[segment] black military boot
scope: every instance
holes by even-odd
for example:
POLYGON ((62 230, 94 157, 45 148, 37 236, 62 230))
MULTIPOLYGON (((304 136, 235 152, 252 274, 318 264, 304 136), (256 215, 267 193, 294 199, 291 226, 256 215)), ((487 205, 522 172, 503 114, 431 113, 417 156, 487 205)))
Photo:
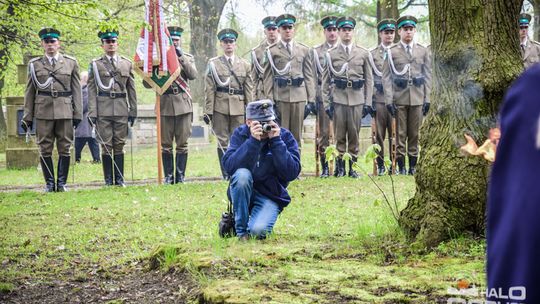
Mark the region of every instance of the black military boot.
POLYGON ((163 152, 162 153, 162 159, 164 174, 164 184, 174 184, 173 160, 173 156, 171 153, 163 152))
POLYGON ((337 177, 344 177, 345 175, 345 161, 341 158, 337 158, 337 162, 336 160, 337 165, 337 169, 338 173, 337 172, 337 177))
POLYGON ((329 169, 328 162, 327 162, 324 154, 320 155, 320 161, 322 170, 320 176, 322 178, 328 178, 329 176, 329 169))
POLYGON ((70 164, 70 156, 59 156, 58 164, 57 177, 57 192, 66 192, 67 190, 66 184, 67 182, 70 164))
POLYGON ((377 169, 377 175, 380 176, 384 175, 386 170, 385 169, 384 159, 383 158, 379 156, 376 160, 377 162, 378 171, 377 169))
POLYGON ((349 160, 349 169, 348 176, 352 178, 358 178, 359 176, 359 175, 353 168, 353 164, 357 161, 357 157, 351 157, 353 158, 349 160))
POLYGON ((334 161, 334 170, 333 175, 334 177, 338 177, 339 169, 339 160, 337 157, 334 161))
POLYGON ((112 159, 110 155, 102 155, 102 163, 104 178, 105 183, 108 187, 113 185, 113 163, 112 159))
POLYGON ((416 172, 415 168, 417 163, 417 157, 413 156, 409 156, 409 169, 408 174, 410 175, 414 175, 416 172))
POLYGON ((398 171, 397 174, 400 175, 407 175, 407 172, 405 166, 405 162, 403 157, 399 157, 396 159, 398 167, 398 171))
POLYGON ((41 160, 41 166, 46 184, 45 192, 55 192, 55 183, 54 170, 52 157, 42 157, 41 160))
POLYGON ((218 157, 222 174, 223 180, 229 181, 230 177, 226 171, 225 170, 223 166, 222 160, 223 156, 226 151, 226 149, 221 150, 223 149, 218 148, 217 150, 218 154, 218 157))
POLYGON ((188 155, 187 153, 177 153, 176 156, 176 168, 175 172, 176 176, 175 179, 175 183, 183 183, 184 181, 188 155))
POLYGON ((124 154, 117 154, 119 155, 114 155, 114 184, 118 186, 124 187, 126 186, 124 180, 124 154))

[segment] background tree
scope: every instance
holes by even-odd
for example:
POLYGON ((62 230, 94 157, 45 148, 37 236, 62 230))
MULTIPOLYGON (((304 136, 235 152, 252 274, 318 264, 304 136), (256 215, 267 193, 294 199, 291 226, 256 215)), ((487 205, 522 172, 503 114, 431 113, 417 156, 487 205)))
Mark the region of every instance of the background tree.
POLYGON ((421 129, 422 156, 418 165, 416 178, 417 191, 401 214, 400 224, 419 248, 435 246, 441 241, 464 232, 483 233, 485 226, 484 220, 489 168, 487 161, 477 157, 464 157, 457 149, 463 142, 463 134, 468 133, 478 141, 484 141, 490 128, 495 127, 497 114, 506 89, 523 70, 520 56, 517 26, 522 0, 429 0, 429 8, 433 61, 432 109, 421 129))

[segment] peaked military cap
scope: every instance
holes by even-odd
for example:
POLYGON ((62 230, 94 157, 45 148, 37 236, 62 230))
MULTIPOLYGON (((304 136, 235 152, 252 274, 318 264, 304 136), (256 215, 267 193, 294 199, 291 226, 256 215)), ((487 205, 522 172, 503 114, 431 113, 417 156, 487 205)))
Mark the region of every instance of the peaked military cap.
POLYGON ((178 26, 171 26, 166 28, 168 29, 171 39, 178 39, 182 36, 184 29, 178 26))
POLYGON ((46 28, 42 28, 38 33, 40 39, 54 38, 58 39, 60 36, 60 31, 50 27, 46 28))
POLYGON ((523 13, 519 15, 519 22, 520 26, 528 26, 532 18, 531 14, 523 13))
POLYGON ((356 22, 356 20, 355 19, 351 17, 347 17, 343 16, 343 17, 338 18, 336 22, 338 28, 355 28, 356 22))
POLYGON ((391 30, 395 30, 396 28, 396 21, 393 19, 383 19, 385 20, 381 20, 377 25, 377 28, 380 33, 380 31, 391 30))
POLYGON ((98 37, 101 39, 109 39, 118 38, 119 32, 118 30, 114 29, 105 29, 107 30, 99 31, 98 33, 98 37))
POLYGON ((238 32, 233 29, 229 28, 225 28, 220 31, 217 36, 220 41, 227 40, 232 40, 236 41, 236 40, 238 37, 238 32))
POLYGON ((263 18, 261 22, 265 29, 268 28, 275 28, 277 27, 276 22, 275 23, 276 17, 274 16, 268 16, 264 18, 263 18))
POLYGON ((397 25, 398 29, 405 26, 409 26, 416 27, 418 21, 416 17, 410 15, 406 15, 401 17, 397 20, 397 25))
POLYGON ((335 16, 327 16, 322 19, 321 19, 320 23, 324 29, 331 27, 336 27, 336 22, 338 18, 335 16))
POLYGON ((246 107, 246 119, 261 121, 268 121, 275 120, 275 113, 273 107, 273 102, 267 98, 263 100, 259 100, 248 103, 246 107))
POLYGON ((279 16, 278 16, 275 21, 278 27, 290 25, 294 25, 296 21, 296 17, 290 14, 283 14, 279 16))

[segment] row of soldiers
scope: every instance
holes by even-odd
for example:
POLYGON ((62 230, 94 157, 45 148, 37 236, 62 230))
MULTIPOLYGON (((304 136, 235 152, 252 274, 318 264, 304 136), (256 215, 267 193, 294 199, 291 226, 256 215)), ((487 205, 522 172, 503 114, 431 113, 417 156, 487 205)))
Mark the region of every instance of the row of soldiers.
MULTIPOLYGON (((431 82, 431 58, 428 48, 414 42, 417 20, 414 16, 403 16, 397 22, 389 19, 382 21, 377 25, 382 44, 371 51, 357 45, 353 41, 356 23, 355 18, 328 16, 320 20, 326 40, 323 44, 310 48, 294 39, 296 18, 288 13, 276 17, 268 16, 262 20, 266 39, 251 52, 251 65, 246 61, 234 55, 238 33, 232 29, 224 29, 218 35, 224 55, 211 59, 206 77, 205 121, 212 124, 219 141, 218 153, 220 160, 228 144, 228 137, 236 127, 243 123, 244 105, 253 99, 271 99, 274 103, 280 125, 290 130, 300 146, 304 119, 311 113, 318 116, 318 131, 317 146, 322 168, 322 177, 329 177, 329 166, 324 154, 332 131, 335 136, 338 153, 334 175, 340 177, 347 175, 356 179, 359 175, 353 168, 359 153, 359 135, 361 119, 369 114, 377 120, 377 141, 382 148, 386 132, 391 133, 391 118, 396 116, 398 135, 396 160, 399 174, 414 174, 418 155, 418 133, 422 118, 429 110, 429 93, 431 82), (343 156, 347 151, 351 156, 346 174, 346 166, 343 156), (396 28, 400 32, 401 42, 393 44, 396 28), (409 160, 409 171, 405 166, 406 154, 409 160)), ((377 159, 379 175, 386 171, 384 163, 384 148, 377 159)))
MULTIPOLYGON (((412 16, 404 16, 396 21, 389 19, 381 21, 377 26, 381 44, 370 51, 353 43, 353 35, 356 24, 355 18, 327 16, 321 20, 325 42, 312 48, 294 40, 296 18, 288 13, 277 17, 267 17, 262 20, 266 40, 251 51, 251 63, 235 55, 237 32, 232 29, 223 29, 217 34, 224 55, 210 59, 205 77, 205 96, 204 119, 211 127, 218 140, 218 156, 220 161, 227 148, 230 134, 244 121, 244 105, 255 99, 273 99, 280 124, 290 130, 300 145, 304 119, 311 113, 318 116, 318 130, 317 145, 322 167, 322 177, 328 177, 329 170, 325 155, 331 132, 335 135, 338 154, 334 175, 346 176, 343 156, 347 151, 352 157, 349 164, 348 176, 358 177, 352 166, 359 153, 358 138, 361 118, 371 114, 376 120, 377 142, 382 148, 377 159, 379 175, 385 173, 384 156, 384 143, 386 134, 392 134, 392 119, 397 119, 397 169, 398 174, 414 174, 418 155, 418 133, 422 118, 429 110, 429 92, 431 84, 431 58, 429 49, 413 41, 418 20, 412 16), (396 30, 400 37, 399 43, 393 43, 396 30), (405 165, 405 156, 409 158, 409 171, 405 165)), ((73 131, 82 120, 82 102, 78 63, 74 58, 60 53, 60 32, 52 28, 45 28, 38 32, 45 55, 30 61, 25 97, 25 108, 20 127, 29 131, 35 127, 41 165, 48 192, 65 191, 70 161, 70 147, 73 141, 73 131), (59 154, 56 178, 52 158, 55 143, 59 154)), ((118 30, 107 30, 98 32, 104 54, 90 63, 88 91, 89 105, 88 117, 101 145, 104 180, 106 184, 124 186, 124 148, 128 132, 128 125, 133 126, 137 115, 137 101, 131 60, 118 55, 118 30)), ((184 181, 188 154, 187 141, 191 134, 193 106, 187 83, 198 76, 193 56, 181 50, 182 27, 168 27, 182 71, 179 77, 163 95, 161 102, 161 129, 164 175, 166 184, 180 183, 184 181)), ((519 18, 521 45, 524 65, 528 67, 540 59, 540 44, 527 38, 531 15, 523 14, 519 18)), ((226 172, 222 169, 223 178, 228 179, 226 172)))

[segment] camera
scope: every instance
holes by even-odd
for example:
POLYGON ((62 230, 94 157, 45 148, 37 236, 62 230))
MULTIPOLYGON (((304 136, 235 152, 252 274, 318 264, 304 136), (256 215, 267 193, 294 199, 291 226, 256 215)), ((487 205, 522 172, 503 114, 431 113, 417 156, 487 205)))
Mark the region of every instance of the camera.
POLYGON ((263 133, 267 133, 271 131, 272 129, 272 125, 271 127, 270 121, 263 121, 265 122, 261 122, 262 128, 263 133))

